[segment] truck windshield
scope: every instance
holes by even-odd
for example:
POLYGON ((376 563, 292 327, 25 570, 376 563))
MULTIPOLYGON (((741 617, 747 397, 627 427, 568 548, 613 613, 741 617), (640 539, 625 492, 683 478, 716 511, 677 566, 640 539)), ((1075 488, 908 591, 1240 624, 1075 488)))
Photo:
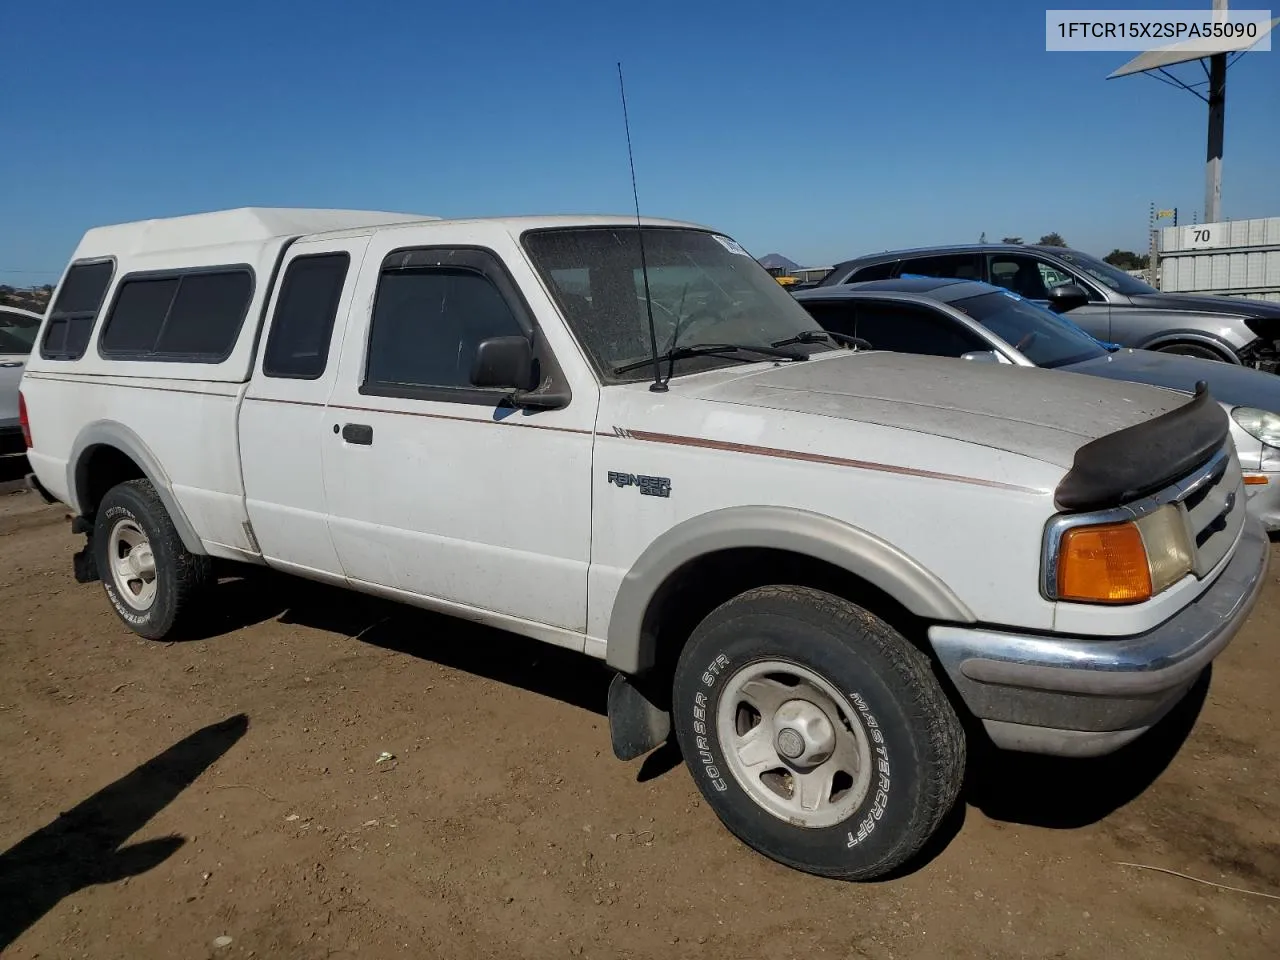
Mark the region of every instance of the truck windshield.
POLYGON ((1104 356, 1108 353, 1097 341, 1074 325, 1053 313, 1004 290, 949 302, 951 306, 963 312, 1011 345, 1039 367, 1053 368, 1104 356))
MULTIPOLYGON (((732 344, 747 348, 766 348, 812 330, 815 342, 797 342, 796 351, 806 353, 835 349, 818 324, 771 275, 738 244, 727 237, 688 228, 644 227, 644 250, 658 351, 709 344, 732 344)), ((601 378, 609 382, 637 381, 652 376, 647 366, 619 373, 619 369, 652 356, 638 233, 636 227, 610 226, 541 229, 524 234, 524 247, 580 343, 586 348, 601 378)), ((693 353, 674 361, 675 376, 742 362, 730 355, 693 353)))

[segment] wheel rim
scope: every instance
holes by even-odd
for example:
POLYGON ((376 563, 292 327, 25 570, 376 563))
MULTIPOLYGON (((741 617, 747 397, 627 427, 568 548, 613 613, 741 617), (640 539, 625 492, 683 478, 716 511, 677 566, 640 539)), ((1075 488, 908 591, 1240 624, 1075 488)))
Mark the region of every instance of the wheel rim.
POLYGON ((740 786, 759 806, 780 819, 805 828, 826 828, 844 821, 861 805, 871 783, 872 765, 870 742, 862 721, 834 687, 814 671, 794 663, 772 660, 749 663, 728 678, 717 712, 717 733, 729 770, 740 786))
POLYGON ((1162 348, 1162 352, 1167 352, 1172 354, 1188 356, 1212 360, 1221 361, 1221 356, 1211 349, 1192 345, 1177 344, 1162 348))
POLYGON ((153 604, 156 593, 156 567, 153 551, 147 535, 135 521, 123 518, 113 526, 109 534, 107 555, 110 563, 110 573, 117 592, 123 601, 135 610, 145 611, 153 604))

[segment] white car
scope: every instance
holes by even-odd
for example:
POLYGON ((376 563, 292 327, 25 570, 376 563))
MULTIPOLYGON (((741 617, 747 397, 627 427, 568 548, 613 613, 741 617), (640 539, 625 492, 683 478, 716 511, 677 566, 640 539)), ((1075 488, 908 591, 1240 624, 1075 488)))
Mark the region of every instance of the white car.
POLYGON ((14 307, 0 305, 0 454, 23 448, 20 423, 19 398, 19 386, 23 370, 42 319, 40 314, 14 307))
POLYGON ((1212 398, 1027 368, 849 349, 835 341, 733 239, 693 224, 606 216, 451 220, 346 211, 245 209, 93 229, 84 236, 56 293, 22 384, 35 488, 70 507, 87 544, 74 563, 79 580, 100 579, 117 614, 142 637, 167 637, 198 612, 214 558, 256 564, 457 615, 601 658, 615 670, 608 710, 615 754, 635 759, 674 733, 697 785, 723 823, 757 851, 809 872, 855 879, 885 875, 918 852, 958 797, 965 764, 966 725, 1005 748, 1075 756, 1109 752, 1139 736, 1172 707, 1242 625, 1263 582, 1270 545, 1245 508, 1241 473, 1223 410, 1212 398))

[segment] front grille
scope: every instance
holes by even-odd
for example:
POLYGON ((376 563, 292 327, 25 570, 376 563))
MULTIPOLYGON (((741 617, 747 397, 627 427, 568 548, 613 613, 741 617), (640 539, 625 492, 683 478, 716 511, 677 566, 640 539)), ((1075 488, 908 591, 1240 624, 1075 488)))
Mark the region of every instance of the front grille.
POLYGON ((1221 453, 1203 469, 1179 483, 1187 489, 1178 499, 1185 509, 1191 533, 1197 546, 1193 571, 1197 577, 1203 578, 1224 558, 1236 540, 1245 520, 1245 493, 1234 444, 1229 442, 1221 453))

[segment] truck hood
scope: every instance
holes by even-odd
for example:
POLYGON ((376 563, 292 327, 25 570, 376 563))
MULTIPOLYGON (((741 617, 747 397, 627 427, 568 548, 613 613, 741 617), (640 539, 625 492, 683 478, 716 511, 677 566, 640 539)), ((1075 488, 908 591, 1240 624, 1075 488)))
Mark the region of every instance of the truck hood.
POLYGON ((1158 310, 1226 314, 1274 319, 1280 322, 1280 304, 1236 297, 1170 293, 1130 295, 1129 299, 1134 306, 1158 310))
POLYGON ((1100 357, 1058 368, 1065 371, 1116 380, 1136 382, 1193 393, 1197 381, 1205 381, 1212 396, 1220 402, 1233 406, 1250 406, 1280 414, 1280 376, 1233 364, 1198 358, 1144 350, 1124 349, 1100 357))
POLYGON ((763 369, 704 387, 696 393, 707 400, 871 423, 993 448, 1069 468, 1078 449, 1087 442, 1160 415, 1188 402, 1182 394, 1124 381, 1086 381, 1067 372, 887 352, 843 353, 763 369))

